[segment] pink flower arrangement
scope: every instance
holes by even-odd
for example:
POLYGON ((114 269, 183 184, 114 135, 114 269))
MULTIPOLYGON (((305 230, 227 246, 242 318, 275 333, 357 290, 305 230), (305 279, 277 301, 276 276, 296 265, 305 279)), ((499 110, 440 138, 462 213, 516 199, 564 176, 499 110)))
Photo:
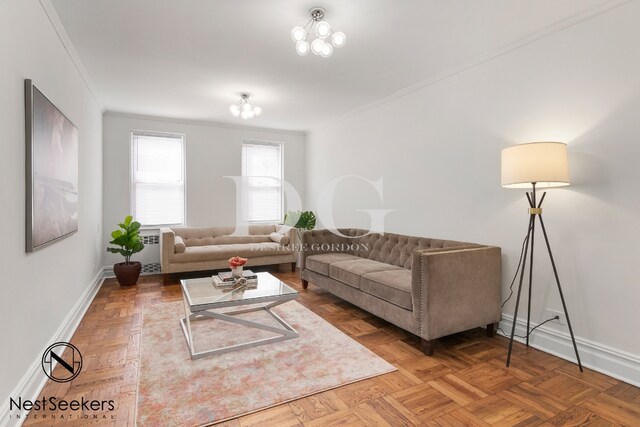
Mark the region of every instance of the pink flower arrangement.
POLYGON ((236 256, 234 256, 228 260, 230 267, 233 268, 243 266, 247 263, 248 259, 236 256))

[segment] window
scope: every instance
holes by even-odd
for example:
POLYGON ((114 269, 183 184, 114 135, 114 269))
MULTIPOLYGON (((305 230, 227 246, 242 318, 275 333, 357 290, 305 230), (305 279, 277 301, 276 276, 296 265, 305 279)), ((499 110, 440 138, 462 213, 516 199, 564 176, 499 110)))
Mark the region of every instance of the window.
POLYGON ((134 218, 144 226, 165 225, 177 225, 184 224, 185 212, 185 184, 184 161, 184 136, 171 134, 132 132, 132 209, 134 218))
POLYGON ((244 220, 254 222, 278 222, 282 220, 283 201, 282 190, 282 178, 283 174, 282 161, 282 144, 252 141, 245 141, 242 146, 242 167, 243 183, 242 187, 244 220))

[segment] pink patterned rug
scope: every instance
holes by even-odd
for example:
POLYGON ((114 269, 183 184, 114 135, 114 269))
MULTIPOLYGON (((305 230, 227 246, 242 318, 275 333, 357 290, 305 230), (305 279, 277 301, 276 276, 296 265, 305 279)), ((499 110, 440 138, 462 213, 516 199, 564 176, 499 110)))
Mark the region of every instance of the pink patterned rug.
MULTIPOLYGON (((137 426, 181 425, 190 426, 208 425, 340 386, 396 370, 394 367, 294 300, 277 307, 273 310, 300 333, 298 338, 192 361, 179 322, 184 315, 183 304, 178 302, 145 307, 143 313, 141 366, 139 376, 137 415, 137 426)), ((222 347, 226 345, 272 336, 270 332, 208 319, 191 323, 197 352, 200 346, 222 347)), ((246 319, 276 322, 270 316, 262 312, 242 314, 246 319)))

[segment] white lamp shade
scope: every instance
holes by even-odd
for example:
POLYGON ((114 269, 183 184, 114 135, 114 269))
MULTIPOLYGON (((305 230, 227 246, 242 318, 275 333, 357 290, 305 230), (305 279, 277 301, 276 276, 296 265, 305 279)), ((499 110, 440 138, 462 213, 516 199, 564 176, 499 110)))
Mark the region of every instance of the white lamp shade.
POLYGON ((316 24, 316 35, 321 38, 327 37, 330 33, 331 29, 330 25, 325 21, 321 21, 316 24))
POLYGON ((317 38, 312 41, 310 46, 313 53, 319 56, 322 52, 325 44, 323 40, 319 38, 317 38))
POLYGON ((321 54, 322 57, 329 57, 332 55, 333 51, 333 46, 329 43, 325 43, 322 51, 321 54))
POLYGON ((300 40, 296 45, 296 52, 301 56, 305 56, 309 53, 310 47, 309 48, 309 43, 304 40, 300 40))
POLYGON ((534 142, 512 146, 502 150, 501 159, 501 186, 507 188, 532 188, 532 183, 536 183, 536 187, 554 187, 570 185, 567 150, 566 144, 559 142, 534 142))
POLYGON ((332 34, 331 39, 332 44, 337 48, 343 47, 346 41, 346 37, 344 33, 342 32, 336 32, 332 34))
POLYGON ((291 34, 292 40, 295 42, 303 41, 306 35, 306 31, 301 27, 297 26, 292 29, 291 34))

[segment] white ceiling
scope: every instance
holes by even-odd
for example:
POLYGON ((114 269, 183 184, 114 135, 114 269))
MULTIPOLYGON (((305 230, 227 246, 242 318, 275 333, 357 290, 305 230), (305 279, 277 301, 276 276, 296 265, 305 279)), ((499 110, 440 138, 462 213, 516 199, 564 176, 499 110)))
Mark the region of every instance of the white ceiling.
POLYGON ((332 121, 352 111, 417 83, 442 75, 478 61, 529 37, 561 26, 577 15, 583 16, 606 1, 597 0, 241 0, 51 0, 93 83, 103 107, 111 111, 294 130, 308 130, 332 121), (316 5, 327 10, 326 20, 336 29, 347 33, 347 44, 330 58, 296 55, 290 36, 291 28, 308 22, 308 10, 316 5), (263 109, 263 116, 246 121, 231 116, 228 108, 244 91, 249 92, 263 109))

